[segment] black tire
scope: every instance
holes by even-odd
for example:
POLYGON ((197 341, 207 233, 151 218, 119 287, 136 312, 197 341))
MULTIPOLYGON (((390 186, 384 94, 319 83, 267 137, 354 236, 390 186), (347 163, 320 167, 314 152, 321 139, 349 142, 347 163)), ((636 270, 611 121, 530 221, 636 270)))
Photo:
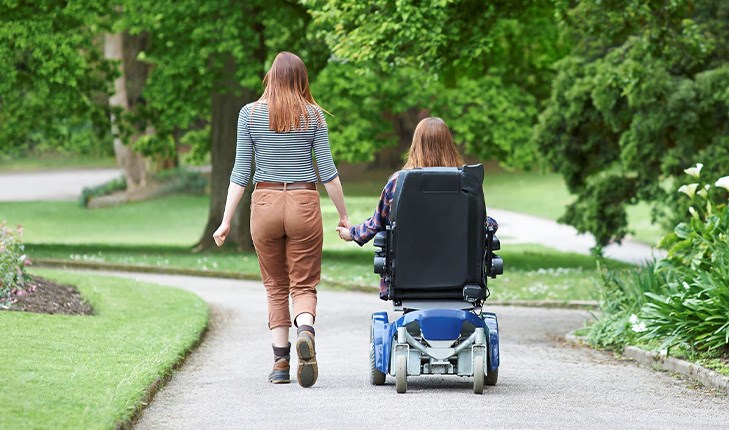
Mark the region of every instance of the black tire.
POLYGON ((383 385, 386 379, 386 375, 376 368, 375 361, 374 347, 374 343, 372 340, 370 343, 369 362, 370 360, 370 383, 373 385, 383 385))
MULTIPOLYGON (((492 372, 488 372, 485 378, 485 384, 488 386, 494 386, 497 384, 498 378, 498 368, 492 372)), ((490 369, 490 359, 489 357, 488 364, 488 369, 490 369)))

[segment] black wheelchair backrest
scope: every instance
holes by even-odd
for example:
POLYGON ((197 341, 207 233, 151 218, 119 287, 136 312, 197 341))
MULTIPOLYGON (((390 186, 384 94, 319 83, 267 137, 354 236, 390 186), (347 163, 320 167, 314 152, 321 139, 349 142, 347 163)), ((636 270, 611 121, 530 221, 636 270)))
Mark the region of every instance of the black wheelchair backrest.
POLYGON ((482 185, 484 172, 481 165, 458 168, 426 168, 400 171, 398 177, 390 214, 392 270, 390 298, 395 300, 410 299, 463 299, 466 285, 485 287, 484 273, 485 223, 486 213, 482 185))

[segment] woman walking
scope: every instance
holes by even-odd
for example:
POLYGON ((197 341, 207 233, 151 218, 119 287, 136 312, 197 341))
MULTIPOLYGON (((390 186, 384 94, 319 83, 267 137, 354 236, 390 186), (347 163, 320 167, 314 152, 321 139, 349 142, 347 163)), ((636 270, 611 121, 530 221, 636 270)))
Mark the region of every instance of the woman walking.
POLYGON ((330 151, 327 126, 322 109, 315 102, 310 92, 306 66, 298 56, 288 52, 280 52, 263 80, 265 90, 260 99, 243 107, 239 113, 235 164, 232 171, 223 219, 214 236, 217 245, 222 246, 230 229, 230 222, 249 181, 252 160, 255 156, 254 188, 251 206, 251 233, 268 299, 268 325, 273 337, 274 366, 268 378, 271 383, 290 383, 290 352, 289 331, 292 321, 289 309, 289 296, 293 306, 294 324, 297 328, 296 350, 298 357, 297 380, 302 387, 310 387, 316 382, 318 375, 315 347, 316 286, 320 281, 323 234, 319 197, 316 187, 317 177, 313 166, 312 151, 316 159, 319 176, 340 216, 339 227, 349 227, 341 184, 330 151))

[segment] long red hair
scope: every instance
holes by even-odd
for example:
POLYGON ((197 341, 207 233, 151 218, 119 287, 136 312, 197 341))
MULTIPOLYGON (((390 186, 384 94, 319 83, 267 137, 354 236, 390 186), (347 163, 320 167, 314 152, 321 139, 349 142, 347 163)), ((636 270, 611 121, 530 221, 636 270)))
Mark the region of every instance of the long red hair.
POLYGON ((269 116, 269 129, 278 132, 285 132, 307 128, 309 123, 311 106, 318 106, 311 94, 309 84, 307 68, 302 60, 295 54, 283 51, 276 56, 263 81, 265 89, 260 101, 267 101, 269 116))
POLYGON ((463 166, 464 162, 456 147, 452 136, 447 125, 441 118, 433 117, 429 117, 420 121, 415 130, 411 146, 410 147, 407 160, 402 169, 410 169, 422 167, 458 167, 463 166))

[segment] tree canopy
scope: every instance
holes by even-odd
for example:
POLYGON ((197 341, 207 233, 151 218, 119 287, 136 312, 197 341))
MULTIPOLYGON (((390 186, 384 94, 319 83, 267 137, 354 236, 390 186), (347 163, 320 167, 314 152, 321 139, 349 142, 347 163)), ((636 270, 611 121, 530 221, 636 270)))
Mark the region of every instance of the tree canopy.
POLYGON ((0 151, 7 154, 16 154, 33 147, 44 146, 88 148, 96 132, 103 134, 108 133, 108 114, 105 101, 111 90, 111 82, 115 74, 110 64, 104 60, 98 35, 111 24, 108 1, 76 1, 59 8, 57 2, 44 0, 30 2, 10 0, 0 0, 0 103, 0 151))
POLYGON ((575 6, 562 9, 561 20, 574 44, 573 52, 557 64, 558 74, 552 86, 552 93, 534 133, 535 141, 553 169, 563 174, 571 191, 577 195, 577 200, 569 206, 563 220, 583 231, 592 232, 601 246, 628 233, 625 206, 642 200, 666 203, 676 211, 678 198, 671 178, 680 175, 686 166, 699 162, 704 164, 705 174, 720 176, 729 161, 729 52, 726 42, 729 38, 729 4, 716 0, 636 1, 622 0, 607 2, 580 2, 575 6))

